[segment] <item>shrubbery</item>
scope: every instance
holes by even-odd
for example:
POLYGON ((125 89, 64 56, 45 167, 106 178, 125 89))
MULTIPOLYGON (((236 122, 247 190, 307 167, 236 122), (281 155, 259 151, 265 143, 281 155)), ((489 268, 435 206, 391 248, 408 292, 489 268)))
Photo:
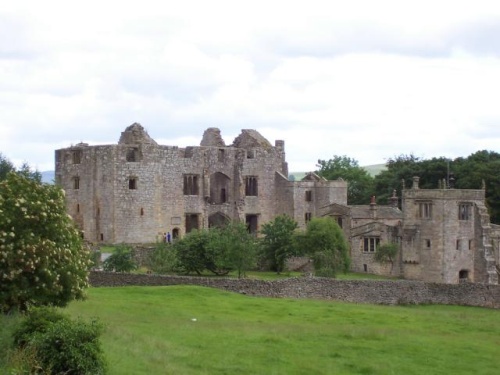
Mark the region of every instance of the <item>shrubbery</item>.
POLYGON ((29 365, 29 373, 72 374, 94 374, 98 375, 106 373, 106 364, 99 340, 103 327, 98 321, 87 323, 81 320, 72 320, 67 316, 51 308, 39 308, 31 311, 22 321, 14 333, 14 340, 17 350, 17 357, 23 358, 24 366, 29 365))
POLYGON ((125 272, 129 272, 138 268, 133 258, 132 251, 131 247, 122 244, 116 247, 115 251, 103 262, 103 269, 106 271, 125 272))

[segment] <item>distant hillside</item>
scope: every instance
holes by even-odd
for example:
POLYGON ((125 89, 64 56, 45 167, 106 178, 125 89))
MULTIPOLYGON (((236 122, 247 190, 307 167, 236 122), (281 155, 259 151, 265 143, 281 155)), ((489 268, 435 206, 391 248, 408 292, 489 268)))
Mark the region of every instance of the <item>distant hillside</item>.
MULTIPOLYGON (((378 164, 374 165, 362 166, 363 170, 364 169, 373 177, 380 173, 382 171, 386 169, 386 165, 384 164, 378 164)), ((291 180, 292 178, 296 181, 299 181, 304 177, 307 172, 290 172, 289 177, 291 180)))

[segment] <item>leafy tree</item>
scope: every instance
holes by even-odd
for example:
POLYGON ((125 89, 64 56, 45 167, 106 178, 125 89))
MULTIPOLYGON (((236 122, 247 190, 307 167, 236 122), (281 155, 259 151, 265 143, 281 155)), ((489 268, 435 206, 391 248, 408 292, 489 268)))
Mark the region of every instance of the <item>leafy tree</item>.
POLYGON ((373 194, 373 178, 365 169, 361 168, 356 160, 345 156, 334 156, 333 158, 327 161, 323 160, 318 160, 317 168, 319 166, 318 174, 323 177, 329 180, 334 180, 341 178, 348 182, 348 192, 347 201, 349 205, 358 204, 367 204, 373 194))
POLYGON ((500 154, 495 152, 483 150, 475 153, 465 158, 461 157, 453 160, 443 157, 433 158, 426 161, 412 155, 401 155, 389 160, 387 164, 387 170, 381 172, 374 178, 375 194, 379 202, 387 203, 387 199, 391 196, 393 189, 401 190, 403 179, 407 188, 411 188, 413 176, 418 176, 420 189, 437 189, 443 180, 448 182, 448 177, 452 177, 454 181, 454 187, 460 189, 481 189, 484 181, 486 188, 486 203, 488 207, 492 223, 500 223, 500 173, 500 154))
POLYGON ((287 215, 280 215, 270 222, 263 224, 261 232, 264 236, 262 239, 263 254, 266 261, 269 262, 271 268, 279 274, 285 269, 286 260, 290 257, 296 254, 296 248, 294 238, 294 232, 298 226, 297 222, 287 215))
POLYGON ((236 270, 239 278, 245 275, 246 271, 255 266, 256 260, 256 244, 254 236, 248 232, 246 225, 240 222, 231 222, 222 227, 210 229, 210 233, 209 242, 207 246, 208 269, 214 273, 219 274, 225 274, 232 270, 236 270))
POLYGON ((163 242, 158 242, 156 245, 154 250, 151 254, 149 260, 149 266, 152 271, 158 274, 167 274, 175 271, 177 263, 177 259, 176 254, 172 246, 167 243, 163 242))
POLYGON ((306 233, 303 241, 312 257, 316 276, 333 277, 339 272, 348 272, 350 264, 349 251, 349 246, 342 230, 336 222, 330 218, 313 218, 307 225, 306 233))
POLYGON ((88 270, 90 266, 89 252, 83 248, 80 235, 73 222, 66 212, 64 193, 59 187, 40 183, 16 173, 10 173, 0 183, 0 311, 6 312, 17 309, 24 310, 31 305, 51 305, 64 306, 72 300, 84 298, 84 291, 88 284, 88 270))
POLYGON ((105 271, 124 272, 129 272, 138 268, 133 258, 132 249, 128 246, 121 244, 115 248, 115 250, 103 263, 103 268, 105 271))
POLYGON ((0 181, 5 180, 9 172, 16 172, 21 175, 29 179, 37 180, 37 182, 41 182, 42 177, 41 173, 37 171, 33 171, 30 166, 25 162, 18 171, 12 163, 5 157, 0 153, 0 181))
POLYGON ((486 204, 489 210, 491 221, 500 225, 500 154, 495 152, 483 150, 470 155, 466 158, 458 158, 451 162, 451 169, 456 180, 455 187, 461 189, 481 189, 484 181, 486 192, 486 204))
POLYGON ((398 251, 398 245, 395 243, 391 242, 389 243, 384 243, 377 247, 374 257, 376 262, 383 263, 390 263, 391 265, 391 271, 393 268, 394 262, 396 255, 398 251))
POLYGON ((1 181, 6 179, 9 172, 14 172, 15 168, 13 164, 5 157, 0 153, 0 181, 1 181))
POLYGON ((195 272, 200 275, 205 269, 217 275, 225 275, 233 270, 237 270, 240 277, 250 268, 255 265, 256 253, 255 239, 247 230, 245 225, 242 223, 231 222, 222 227, 216 227, 209 230, 199 230, 190 232, 183 238, 175 242, 174 246, 177 256, 179 268, 185 273, 195 272))
POLYGON ((187 274, 194 272, 200 275, 206 268, 207 261, 206 256, 206 249, 209 239, 208 231, 202 230, 193 230, 185 235, 184 237, 176 240, 173 245, 175 251, 177 256, 178 264, 180 271, 187 274))

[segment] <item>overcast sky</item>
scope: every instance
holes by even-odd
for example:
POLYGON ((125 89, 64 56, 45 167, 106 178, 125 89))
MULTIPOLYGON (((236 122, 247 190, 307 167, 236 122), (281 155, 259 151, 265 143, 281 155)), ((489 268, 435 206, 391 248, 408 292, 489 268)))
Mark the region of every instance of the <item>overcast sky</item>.
POLYGON ((421 0, 417 1, 314 1, 205 0, 159 1, 3 1, 0 10, 0 153, 19 166, 24 160, 41 171, 54 170, 54 150, 84 141, 92 145, 117 143, 122 130, 138 121, 159 144, 180 146, 199 145, 204 129, 218 126, 226 143, 230 145, 242 129, 256 129, 273 144, 276 139, 284 140, 290 172, 315 170, 318 159, 331 159, 335 155, 346 155, 358 161, 361 166, 382 163, 397 155, 410 154, 423 158, 467 156, 479 150, 500 151, 500 1, 421 0))

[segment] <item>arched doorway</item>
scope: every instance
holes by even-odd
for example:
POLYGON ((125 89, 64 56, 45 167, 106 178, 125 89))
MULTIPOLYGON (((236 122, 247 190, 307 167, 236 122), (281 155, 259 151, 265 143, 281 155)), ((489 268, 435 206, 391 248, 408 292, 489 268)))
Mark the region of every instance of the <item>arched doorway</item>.
POLYGON ((231 220, 227 216, 220 212, 217 212, 217 213, 210 215, 208 220, 208 224, 209 228, 216 227, 224 227, 231 220))

